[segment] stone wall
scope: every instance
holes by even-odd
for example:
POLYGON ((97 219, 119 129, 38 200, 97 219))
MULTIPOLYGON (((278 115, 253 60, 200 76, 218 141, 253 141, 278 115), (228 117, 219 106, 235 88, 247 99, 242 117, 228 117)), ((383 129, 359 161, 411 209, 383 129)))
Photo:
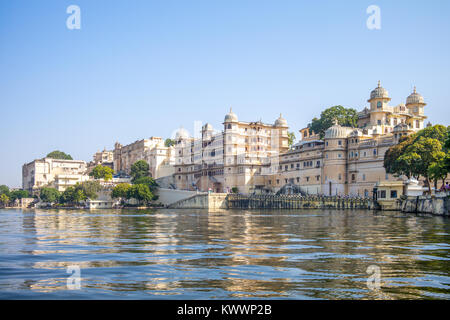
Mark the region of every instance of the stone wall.
POLYGON ((409 197, 402 200, 401 205, 401 211, 411 213, 428 213, 437 215, 448 216, 450 215, 450 195, 442 194, 443 195, 429 196, 409 197))
POLYGON ((197 194, 182 200, 176 202, 169 205, 168 208, 189 209, 205 209, 213 211, 216 210, 228 209, 227 202, 227 194, 223 193, 214 193, 210 194, 206 193, 200 193, 202 194, 197 194))
POLYGON ((164 205, 169 205, 176 202, 193 196, 197 194, 197 191, 177 190, 173 189, 157 188, 155 194, 158 195, 158 200, 155 201, 164 205))

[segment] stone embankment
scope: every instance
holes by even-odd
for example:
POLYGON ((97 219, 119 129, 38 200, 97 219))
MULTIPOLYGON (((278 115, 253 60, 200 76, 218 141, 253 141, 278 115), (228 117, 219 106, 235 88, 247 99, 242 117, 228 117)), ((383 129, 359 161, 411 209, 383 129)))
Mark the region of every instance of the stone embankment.
POLYGON ((401 201, 400 209, 402 212, 413 213, 427 213, 437 215, 446 216, 450 216, 450 196, 444 193, 439 195, 433 196, 427 196, 409 197, 401 201))

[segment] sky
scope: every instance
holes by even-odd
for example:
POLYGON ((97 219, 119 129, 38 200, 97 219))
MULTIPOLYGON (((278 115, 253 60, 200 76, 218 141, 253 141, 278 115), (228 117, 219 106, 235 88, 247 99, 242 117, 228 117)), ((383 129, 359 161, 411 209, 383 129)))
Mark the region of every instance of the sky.
POLYGON ((116 141, 125 144, 153 136, 171 137, 180 125, 193 134, 194 121, 210 122, 216 129, 221 129, 224 116, 232 108, 240 120, 273 123, 280 113, 287 119, 291 131, 297 132, 327 107, 341 105, 359 110, 368 105, 367 100, 379 79, 392 98, 391 105, 403 104, 415 85, 426 101, 425 112, 431 123, 450 125, 450 40, 450 1, 380 1, 221 0, 158 0, 94 0, 1 0, 0 6, 0 184, 21 188, 22 165, 42 157, 55 149, 71 154, 74 159, 90 161, 94 153, 105 148, 112 150, 116 141), (366 22, 370 16, 366 11, 371 4, 380 7, 381 29, 368 29, 366 22), (71 4, 80 7, 80 29, 68 29, 66 23, 70 15, 66 11, 71 4))

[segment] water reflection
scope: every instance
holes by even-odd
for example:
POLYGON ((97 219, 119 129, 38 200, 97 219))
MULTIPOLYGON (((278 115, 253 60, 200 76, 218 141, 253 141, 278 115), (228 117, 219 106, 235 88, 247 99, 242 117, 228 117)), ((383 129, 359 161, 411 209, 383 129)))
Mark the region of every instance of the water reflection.
POLYGON ((38 210, 2 210, 0 226, 0 298, 28 297, 59 298, 189 298, 194 299, 227 298, 368 299, 431 298, 446 299, 450 297, 449 277, 450 221, 439 217, 407 215, 399 213, 375 213, 368 211, 352 211, 318 210, 293 212, 279 211, 265 211, 259 212, 237 211, 210 213, 202 211, 162 210, 60 211, 38 210), (76 265, 81 268, 81 290, 67 290, 67 266, 76 265), (366 284, 368 276, 366 271, 369 265, 380 266, 382 287, 378 290, 369 290, 366 284))

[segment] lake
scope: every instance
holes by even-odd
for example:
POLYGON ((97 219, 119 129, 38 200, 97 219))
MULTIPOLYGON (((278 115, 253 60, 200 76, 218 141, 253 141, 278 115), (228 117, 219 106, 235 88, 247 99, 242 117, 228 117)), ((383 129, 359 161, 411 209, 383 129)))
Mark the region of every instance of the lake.
POLYGON ((100 210, 96 211, 66 210, 0 209, 0 299, 248 299, 446 299, 450 299, 450 218, 389 212, 377 212, 362 210, 233 211, 215 213, 199 210, 100 210))

